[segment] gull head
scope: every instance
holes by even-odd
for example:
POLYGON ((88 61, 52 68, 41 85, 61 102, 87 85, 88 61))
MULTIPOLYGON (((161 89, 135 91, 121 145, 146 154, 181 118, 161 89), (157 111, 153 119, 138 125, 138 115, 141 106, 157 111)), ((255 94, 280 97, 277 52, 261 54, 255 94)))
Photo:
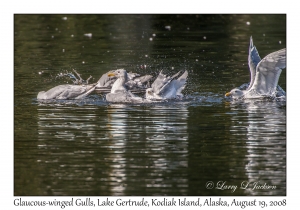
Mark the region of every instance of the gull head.
POLYGON ((118 78, 114 83, 111 89, 111 93, 116 93, 117 91, 121 91, 125 92, 127 91, 127 87, 126 89, 125 84, 128 80, 128 78, 126 70, 122 69, 118 69, 113 72, 108 73, 108 77, 115 76, 118 78))
POLYGON ((165 99, 159 95, 158 95, 154 92, 153 88, 147 88, 146 91, 146 99, 155 100, 160 100, 165 99))
POLYGON ((117 69, 119 70, 116 70, 113 72, 108 73, 108 76, 111 77, 116 76, 116 77, 121 79, 125 81, 126 83, 128 80, 128 76, 126 70, 122 69, 117 69))
POLYGON ((234 89, 233 89, 229 92, 226 93, 225 96, 228 97, 230 96, 235 99, 237 98, 241 98, 244 94, 245 93, 241 90, 236 88, 234 89))
POLYGON ((156 98, 154 96, 154 92, 152 88, 147 88, 146 91, 146 97, 147 99, 151 99, 156 98))

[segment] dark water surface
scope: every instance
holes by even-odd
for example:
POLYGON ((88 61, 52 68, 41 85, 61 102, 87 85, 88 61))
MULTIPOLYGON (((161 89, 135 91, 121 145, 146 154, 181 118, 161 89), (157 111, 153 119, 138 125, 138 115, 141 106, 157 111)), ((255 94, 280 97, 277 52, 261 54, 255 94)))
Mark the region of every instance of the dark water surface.
MULTIPOLYGON (((235 87, 249 81, 249 76, 247 60, 250 35, 253 36, 254 42, 262 58, 272 52, 286 47, 286 15, 14 15, 14 195, 157 195, 208 195, 229 196, 244 195, 286 195, 286 102, 260 101, 247 101, 240 103, 233 103, 223 97, 225 93, 235 87), (39 103, 36 98, 38 92, 70 81, 56 75, 74 69, 80 72, 83 78, 93 75, 95 83, 104 72, 119 68, 139 73, 157 75, 161 69, 170 74, 183 70, 189 70, 189 76, 183 100, 151 104, 109 104, 103 99, 103 95, 94 94, 83 100, 58 101, 45 104, 39 103), (236 186, 236 190, 226 188, 236 186)), ((286 70, 282 71, 278 84, 286 91, 286 70)))

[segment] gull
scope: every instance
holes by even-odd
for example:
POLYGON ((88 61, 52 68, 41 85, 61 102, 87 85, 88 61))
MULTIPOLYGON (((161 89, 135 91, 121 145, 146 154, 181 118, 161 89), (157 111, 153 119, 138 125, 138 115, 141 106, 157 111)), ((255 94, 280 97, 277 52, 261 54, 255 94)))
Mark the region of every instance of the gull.
POLYGON ((51 90, 46 91, 42 91, 38 93, 37 98, 39 100, 60 99, 79 99, 83 98, 93 92, 96 87, 96 84, 90 85, 72 85, 66 84, 68 85, 59 85, 50 89, 51 90))
POLYGON ((37 98, 39 100, 60 99, 80 99, 85 97, 94 91, 97 83, 88 85, 88 81, 93 77, 90 76, 87 80, 83 80, 80 75, 76 70, 73 70, 77 75, 80 78, 78 79, 71 73, 66 74, 64 75, 71 77, 69 78, 73 79, 74 84, 72 85, 67 84, 63 85, 59 85, 54 87, 47 91, 42 91, 38 93, 37 98))
MULTIPOLYGON (((139 74, 130 72, 128 74, 126 71, 127 75, 127 80, 124 85, 127 89, 133 92, 139 93, 145 91, 150 85, 149 83, 153 76, 149 75, 140 76, 139 74)), ((107 93, 109 93, 110 92, 113 85, 117 79, 117 76, 109 76, 120 70, 125 70, 123 69, 116 69, 118 70, 113 70, 106 73, 102 75, 98 82, 96 89, 96 91, 107 93)))
MULTIPOLYGON (((73 81, 74 85, 65 84, 67 85, 61 85, 54 87, 47 91, 43 91, 39 92, 37 98, 38 100, 59 99, 80 99, 85 97, 92 93, 95 90, 99 90, 99 87, 105 88, 101 92, 110 92, 114 83, 117 81, 117 76, 112 76, 111 77, 112 73, 119 71, 117 70, 111 71, 103 75, 102 76, 97 83, 89 85, 88 83, 92 76, 90 76, 87 80, 83 80, 80 75, 77 71, 73 69, 73 70, 79 79, 77 79, 75 75, 71 73, 64 74, 61 76, 66 76, 70 77, 73 81)), ((148 87, 146 83, 153 77, 150 75, 141 76, 135 73, 129 73, 128 75, 126 71, 126 85, 123 86, 127 89, 131 89, 132 91, 139 92, 144 91, 148 87)))
POLYGON ((248 63, 251 77, 249 85, 248 84, 244 84, 237 88, 232 89, 231 91, 225 94, 225 96, 232 96, 233 99, 261 98, 264 97, 276 98, 277 97, 285 97, 285 91, 278 85, 278 81, 280 76, 281 71, 286 67, 286 50, 285 48, 272 53, 268 55, 261 60, 257 50, 253 43, 252 37, 250 37, 250 42, 248 59, 248 63))
POLYGON ((126 71, 127 70, 121 69, 117 70, 114 70, 116 71, 107 74, 108 77, 116 77, 117 79, 112 86, 112 87, 110 91, 111 92, 106 95, 106 99, 108 102, 112 102, 131 103, 140 103, 144 102, 144 99, 135 95, 129 90, 127 88, 125 85, 126 82, 128 82, 128 75, 126 71))
POLYGON ((151 87, 146 90, 146 99, 155 100, 174 99, 179 97, 183 97, 181 92, 185 87, 186 80, 187 80, 188 73, 186 70, 178 79, 174 79, 180 74, 180 71, 171 77, 167 77, 166 75, 162 74, 162 70, 156 79, 152 84, 151 87))

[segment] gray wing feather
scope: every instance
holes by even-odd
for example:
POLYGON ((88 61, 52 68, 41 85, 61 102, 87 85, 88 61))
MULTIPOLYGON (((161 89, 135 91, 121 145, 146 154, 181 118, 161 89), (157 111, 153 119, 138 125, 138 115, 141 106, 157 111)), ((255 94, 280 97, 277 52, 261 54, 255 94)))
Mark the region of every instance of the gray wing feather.
POLYGON ((86 89, 84 93, 74 98, 76 99, 80 99, 85 97, 94 91, 96 87, 96 84, 92 85, 90 85, 86 87, 86 89))
POLYGON ((256 74, 256 68, 258 64, 261 60, 261 59, 255 46, 254 47, 252 36, 250 38, 249 53, 248 58, 248 62, 250 73, 250 86, 249 84, 248 89, 250 89, 254 82, 256 74))
MULTIPOLYGON (((174 89, 174 82, 173 82, 175 78, 179 75, 181 71, 179 71, 179 72, 175 74, 171 77, 167 77, 164 75, 163 74, 164 78, 164 79, 162 83, 160 84, 164 84, 160 87, 160 89, 156 91, 155 89, 154 92, 158 95, 164 95, 168 93, 173 87, 174 89)), ((161 72, 160 75, 162 75, 161 72)))
POLYGON ((286 66, 286 50, 285 48, 278 51, 272 53, 268 55, 260 61, 256 68, 256 77, 254 82, 251 88, 251 90, 255 90, 257 93, 262 94, 272 94, 275 92, 278 82, 279 77, 281 72, 286 66))
POLYGON ((133 80, 135 78, 141 76, 139 74, 130 72, 128 73, 127 74, 129 80, 133 80))
POLYGON ((134 79, 134 81, 141 82, 142 84, 147 82, 154 76, 150 75, 143 75, 145 76, 141 76, 134 79))
POLYGON ((77 85, 71 85, 67 87, 66 87, 64 91, 58 96, 57 95, 57 99, 73 99, 86 92, 86 88, 85 86, 77 85))
POLYGON ((178 73, 172 76, 171 80, 162 87, 158 94, 161 95, 167 95, 169 91, 173 91, 175 90, 177 95, 181 94, 181 92, 184 88, 188 74, 188 72, 186 71, 176 80, 173 79, 178 76, 180 72, 180 70, 178 73))
POLYGON ((158 94, 165 85, 168 84, 171 80, 172 79, 165 76, 167 75, 162 74, 162 71, 161 71, 156 79, 152 84, 151 86, 154 92, 158 94))
POLYGON ((47 91, 43 91, 38 94, 37 99, 54 99, 62 93, 68 85, 58 85, 60 86, 56 86, 47 91))
POLYGON ((186 81, 188 76, 188 72, 186 71, 176 80, 174 80, 174 87, 175 87, 177 91, 176 92, 177 95, 180 95, 182 90, 184 89, 186 81))

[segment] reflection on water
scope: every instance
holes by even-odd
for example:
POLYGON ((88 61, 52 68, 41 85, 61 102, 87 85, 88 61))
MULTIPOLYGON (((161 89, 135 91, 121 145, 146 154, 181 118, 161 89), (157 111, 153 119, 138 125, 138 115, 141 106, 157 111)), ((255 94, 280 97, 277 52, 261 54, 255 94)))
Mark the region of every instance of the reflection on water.
MULTIPOLYGON (((37 106, 37 141, 23 142, 16 142, 17 154, 17 172, 26 171, 27 165, 19 164, 27 161, 31 162, 30 169, 33 173, 26 173, 16 179, 18 184, 27 179, 31 180, 31 195, 134 195, 286 195, 286 114, 285 105, 277 102, 255 101, 238 103, 224 102, 224 108, 215 95, 212 100, 203 100, 188 102, 174 102, 142 105, 108 104, 98 99, 85 105, 71 104, 41 104, 37 106), (207 189, 205 184, 210 181, 216 183, 225 182, 229 185, 235 185, 239 188, 232 192, 231 190, 207 189), (276 189, 251 189, 256 181, 261 185, 276 186, 276 189), (242 184, 249 183, 248 189, 239 189, 242 184), (22 147, 26 148, 26 152, 20 152, 22 147)), ((20 195, 27 193, 17 188, 20 195)))
MULTIPOLYGON (((245 143, 242 147, 246 147, 245 159, 247 162, 245 165, 245 173, 248 179, 244 181, 249 184, 247 193, 251 195, 277 195, 281 192, 285 194, 286 187, 286 116, 285 103, 281 103, 261 101, 249 101, 239 105, 231 105, 231 111, 235 113, 232 117, 232 125, 230 129, 234 139, 237 137, 241 138, 245 138, 245 143), (272 190, 268 189, 253 190, 257 186, 273 187, 272 190)), ((234 149, 238 149, 240 147, 235 145, 234 149)))
POLYGON ((187 188, 187 119, 188 112, 186 107, 177 108, 155 107, 129 107, 125 105, 112 105, 105 108, 107 114, 98 115, 100 107, 38 107, 38 156, 37 161, 44 172, 41 176, 49 183, 46 194, 55 195, 134 195, 162 195, 166 194, 185 195, 187 188))

